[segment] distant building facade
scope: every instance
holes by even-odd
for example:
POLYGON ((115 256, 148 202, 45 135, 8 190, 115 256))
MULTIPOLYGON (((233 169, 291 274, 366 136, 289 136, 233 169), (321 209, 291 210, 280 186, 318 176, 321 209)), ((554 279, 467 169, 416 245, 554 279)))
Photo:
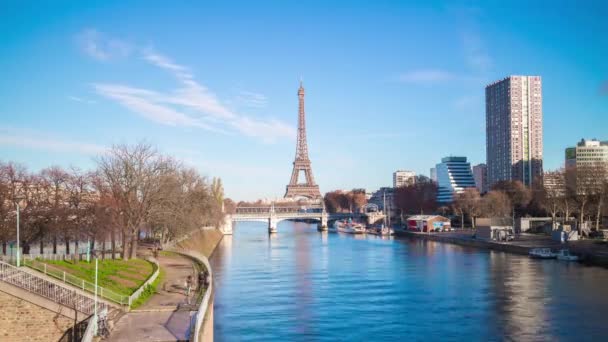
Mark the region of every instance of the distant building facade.
POLYGON ((450 156, 442 159, 442 162, 436 165, 438 191, 437 194, 437 202, 441 204, 446 204, 452 202, 454 197, 454 194, 463 192, 465 188, 471 188, 476 187, 470 165, 466 157, 458 157, 450 156))
POLYGON ((486 138, 487 186, 491 187, 494 183, 504 180, 518 180, 527 186, 531 185, 535 178, 542 175, 543 145, 543 134, 542 85, 540 76, 511 76, 488 85, 485 90, 486 102, 486 138))
POLYGON ((485 193, 488 191, 487 186, 487 169, 486 164, 481 163, 483 164, 478 164, 472 167, 473 176, 475 181, 475 185, 478 190, 481 194, 485 193))
POLYGON ((598 163, 608 165, 608 141, 599 141, 595 139, 586 140, 582 139, 576 146, 567 148, 565 152, 565 167, 590 166, 597 165, 598 163))
POLYGON ((385 212, 390 212, 393 217, 395 209, 394 200, 394 192, 395 188, 389 187, 383 187, 378 190, 372 193, 371 197, 369 198, 368 203, 377 205, 379 209, 385 212), (386 208, 384 207, 386 203, 386 208))
POLYGON ((556 172, 545 172, 543 176, 543 185, 545 190, 552 196, 564 196, 566 193, 566 180, 564 170, 559 170, 556 172))
POLYGON ((430 169, 430 179, 435 183, 437 183, 437 179, 436 168, 435 169, 434 167, 430 169))
POLYGON ((412 171, 402 170, 398 170, 393 173, 393 187, 395 188, 404 186, 414 184, 415 182, 416 173, 412 171))

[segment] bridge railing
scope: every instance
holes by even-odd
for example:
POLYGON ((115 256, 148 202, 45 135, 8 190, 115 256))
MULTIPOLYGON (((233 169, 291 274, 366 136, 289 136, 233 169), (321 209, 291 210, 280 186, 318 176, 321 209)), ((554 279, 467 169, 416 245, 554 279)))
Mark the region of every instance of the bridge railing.
POLYGON ((237 207, 235 213, 238 214, 255 214, 270 213, 273 208, 275 213, 313 213, 317 212, 319 213, 323 211, 323 207, 318 205, 312 206, 274 206, 274 208, 270 206, 250 207, 237 207))

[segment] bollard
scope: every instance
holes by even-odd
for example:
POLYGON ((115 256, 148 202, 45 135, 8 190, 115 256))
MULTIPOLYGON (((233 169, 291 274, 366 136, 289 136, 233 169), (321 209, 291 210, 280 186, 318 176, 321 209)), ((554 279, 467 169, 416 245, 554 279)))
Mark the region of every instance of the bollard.
POLYGON ((44 264, 44 273, 46 276, 47 272, 47 264, 44 264))
POLYGON ((66 280, 66 274, 64 270, 63 275, 63 281, 65 284, 66 280))
POLYGON ((82 288, 84 291, 85 287, 85 282, 86 281, 82 280, 82 288))

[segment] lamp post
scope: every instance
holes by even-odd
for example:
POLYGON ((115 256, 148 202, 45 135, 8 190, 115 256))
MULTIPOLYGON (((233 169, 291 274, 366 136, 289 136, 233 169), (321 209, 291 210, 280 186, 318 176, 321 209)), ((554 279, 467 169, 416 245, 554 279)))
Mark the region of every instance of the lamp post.
POLYGON ((20 221, 19 223, 20 217, 20 207, 18 202, 16 202, 16 214, 17 212, 16 219, 17 239, 17 246, 16 259, 17 267, 20 267, 20 221))
POLYGON ((98 311, 97 313, 98 305, 98 259, 96 256, 95 261, 95 289, 94 293, 95 297, 94 304, 94 314, 93 318, 94 326, 94 335, 97 335, 98 323, 98 311))
POLYGON ((16 263, 17 267, 20 267, 20 236, 20 207, 19 202, 25 198, 21 196, 15 196, 14 200, 16 207, 16 218, 17 240, 17 246, 16 263))

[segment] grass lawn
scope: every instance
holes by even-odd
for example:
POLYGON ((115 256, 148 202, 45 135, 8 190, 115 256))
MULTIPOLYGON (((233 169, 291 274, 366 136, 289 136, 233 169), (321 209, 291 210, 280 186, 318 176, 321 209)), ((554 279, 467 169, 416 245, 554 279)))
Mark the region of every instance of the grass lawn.
MULTIPOLYGON (((110 260, 99 260, 98 277, 98 285, 119 294, 126 295, 130 295, 140 287, 152 274, 155 270, 155 265, 145 260, 140 259, 120 260, 110 260)), ((45 260, 44 262, 65 272, 89 282, 94 283, 95 279, 95 262, 88 263, 85 261, 76 262, 70 261, 57 261, 45 260)))

